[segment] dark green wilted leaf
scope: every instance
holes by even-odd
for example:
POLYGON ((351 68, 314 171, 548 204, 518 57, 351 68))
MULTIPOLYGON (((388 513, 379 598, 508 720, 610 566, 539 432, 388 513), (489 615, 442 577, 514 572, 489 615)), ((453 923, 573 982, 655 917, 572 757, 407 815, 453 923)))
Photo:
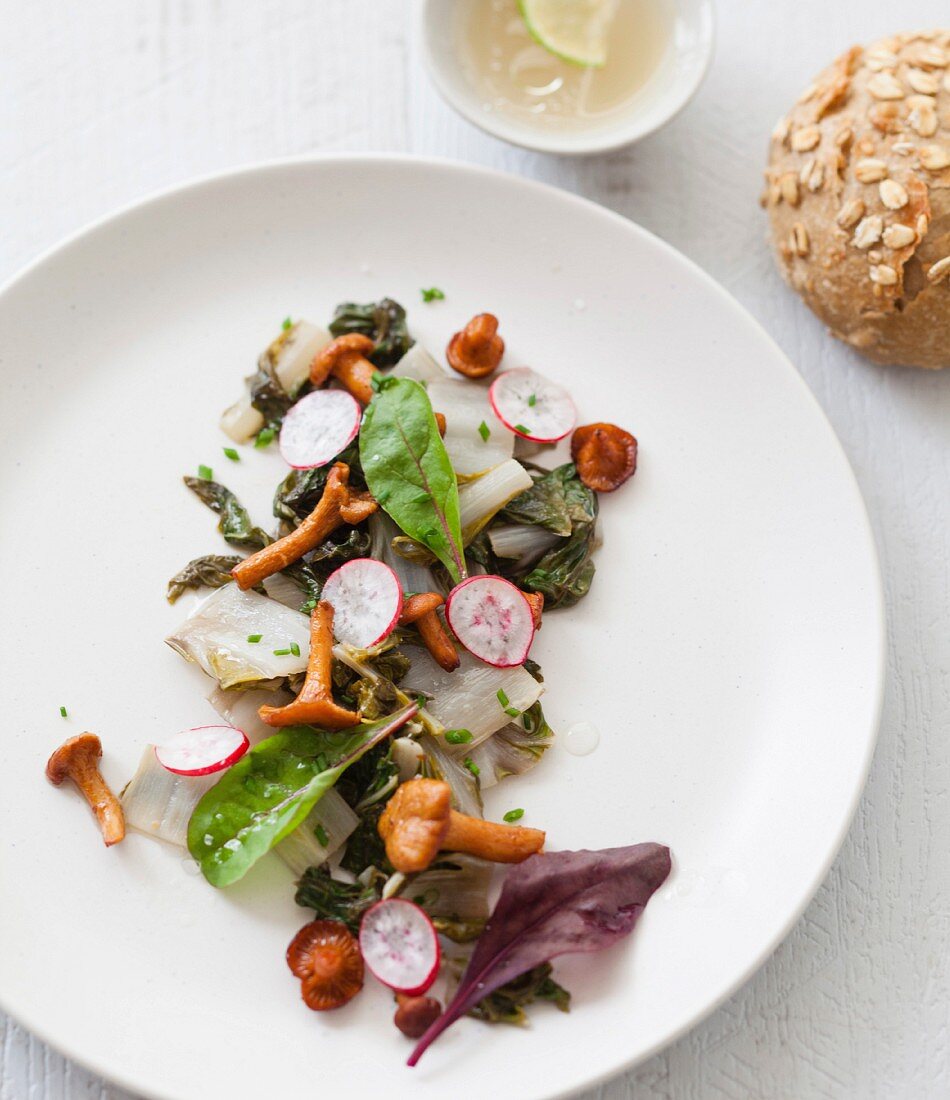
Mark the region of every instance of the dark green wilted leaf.
POLYGON ((231 581, 231 569, 242 560, 238 555, 215 555, 211 554, 193 559, 168 582, 167 598, 170 603, 174 603, 181 594, 188 589, 211 588, 218 588, 231 581))
POLYGON ((390 795, 397 785, 398 769, 392 758, 391 741, 378 746, 358 761, 343 778, 337 790, 360 817, 360 823, 349 837, 341 866, 359 876, 368 866, 373 866, 389 875, 393 870, 385 852, 385 847, 378 831, 378 822, 390 795))
POLYGON ((295 402, 295 398, 288 394, 273 375, 263 368, 259 368, 257 372, 248 379, 248 385, 252 406, 264 415, 265 423, 273 429, 279 427, 284 417, 295 402))
POLYGON ((184 476, 183 481, 209 508, 221 517, 218 524, 218 530, 229 544, 248 550, 258 550, 270 544, 272 540, 262 529, 253 525, 248 512, 233 493, 219 482, 188 476, 184 476))
POLYGON ((500 517, 506 522, 540 526, 561 536, 569 536, 578 524, 593 523, 597 513, 596 494, 582 483, 577 476, 574 463, 567 463, 537 477, 532 487, 524 491, 507 504, 500 517))
POLYGON ((377 302, 362 305, 350 302, 342 303, 336 307, 333 319, 328 327, 334 337, 352 333, 357 333, 368 336, 374 341, 375 347, 369 358, 378 368, 385 369, 394 365, 414 343, 407 328, 405 311, 400 304, 389 298, 384 298, 377 302))
POLYGON ((360 823, 348 839, 345 853, 340 866, 358 876, 369 866, 374 866, 388 876, 395 872, 386 855, 384 843, 379 835, 378 828, 379 819, 385 807, 385 803, 377 803, 360 813, 360 823))
POLYGON ((520 586, 528 591, 541 592, 545 597, 545 609, 574 606, 589 591, 595 572, 595 566, 592 556, 594 537, 594 524, 580 525, 565 544, 546 553, 533 569, 523 579, 520 586))
MULTIPOLYGON (((322 496, 332 463, 320 467, 291 471, 278 487, 274 497, 273 510, 275 516, 294 527, 310 514, 322 496)), ((358 443, 354 442, 343 451, 336 460, 347 464, 350 470, 349 485, 355 490, 362 490, 366 488, 360 464, 358 443)))
POLYGON ((504 1023, 523 1027, 528 1021, 525 1007, 537 1001, 545 1001, 555 1004, 560 1011, 567 1012, 570 1008, 570 993, 552 979, 552 964, 545 962, 500 987, 473 1007, 468 1014, 491 1023, 504 1023))
POLYGON ((299 882, 295 896, 296 903, 303 907, 313 909, 317 919, 339 920, 347 926, 354 934, 358 933, 361 918, 366 909, 380 899, 381 894, 382 876, 378 884, 368 885, 343 883, 332 879, 328 871, 322 867, 311 867, 306 870, 299 882))

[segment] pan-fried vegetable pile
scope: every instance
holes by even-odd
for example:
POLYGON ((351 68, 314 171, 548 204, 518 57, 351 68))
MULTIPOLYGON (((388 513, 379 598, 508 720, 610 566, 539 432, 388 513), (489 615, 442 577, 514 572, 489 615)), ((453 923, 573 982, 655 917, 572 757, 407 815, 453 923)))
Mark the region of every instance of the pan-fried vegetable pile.
POLYGON ((220 423, 233 444, 222 449, 236 469, 276 443, 287 466, 273 497, 273 521, 261 522, 207 466, 183 482, 218 518, 217 528, 227 545, 190 560, 168 582, 169 602, 190 591, 204 594, 167 643, 216 683, 209 698, 222 724, 179 732, 167 746, 148 747, 120 802, 131 827, 188 849, 208 883, 221 889, 244 877, 270 851, 282 857, 297 878, 296 901, 314 914, 288 948, 287 961, 308 1006, 319 1011, 341 1007, 360 992, 367 970, 396 993, 396 1026, 418 1042, 409 1064, 457 1017, 521 1023, 531 1002, 548 1001, 566 1012, 571 998, 552 975, 551 960, 565 951, 594 951, 627 934, 669 869, 669 851, 654 843, 590 852, 544 852, 545 836, 522 807, 512 807, 498 823, 483 817, 482 792, 538 765, 555 736, 542 711, 543 674, 529 652, 545 615, 583 600, 594 581, 599 492, 614 490, 635 472, 637 440, 617 426, 599 422, 575 429, 576 409, 565 389, 527 366, 504 369, 505 346, 495 316, 480 313, 452 336, 446 352, 451 375, 409 334, 404 308, 389 299, 338 305, 328 329, 288 318, 220 423), (557 457, 556 445, 571 435, 571 454, 557 457), (492 882, 503 880, 498 903, 490 906, 492 882), (431 993, 441 981, 447 1008, 431 993))

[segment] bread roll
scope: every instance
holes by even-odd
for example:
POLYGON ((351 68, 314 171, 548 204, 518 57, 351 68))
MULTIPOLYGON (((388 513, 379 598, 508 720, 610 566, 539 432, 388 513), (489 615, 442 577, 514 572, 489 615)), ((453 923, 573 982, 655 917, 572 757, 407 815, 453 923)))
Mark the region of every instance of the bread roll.
POLYGON ((785 278, 838 337, 874 361, 930 368, 950 368, 950 30, 897 35, 863 48, 854 46, 823 71, 772 132, 763 202, 769 214, 776 255, 785 278))

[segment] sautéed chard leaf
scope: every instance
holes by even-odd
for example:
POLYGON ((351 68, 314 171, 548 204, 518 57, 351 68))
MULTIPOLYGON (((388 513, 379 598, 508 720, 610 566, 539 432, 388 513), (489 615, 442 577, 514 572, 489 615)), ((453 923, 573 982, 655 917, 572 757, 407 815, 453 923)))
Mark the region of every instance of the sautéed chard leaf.
POLYGON ((342 303, 336 307, 333 318, 328 327, 334 337, 352 333, 357 333, 368 336, 374 341, 375 347, 369 357, 377 368, 385 369, 394 365, 413 344, 407 327, 405 310, 400 304, 389 298, 383 298, 378 302, 361 305, 353 302, 342 303))
POLYGON ((218 588, 231 581, 231 569, 243 560, 237 555, 218 555, 212 554, 193 559, 174 576, 169 580, 167 588, 167 600, 173 604, 187 589, 218 588))
POLYGON ((185 476, 183 480, 186 486, 193 492, 213 511, 221 517, 218 524, 218 529, 228 543, 241 549, 258 550, 270 544, 273 539, 260 528, 253 525, 247 510, 227 487, 213 480, 185 476))

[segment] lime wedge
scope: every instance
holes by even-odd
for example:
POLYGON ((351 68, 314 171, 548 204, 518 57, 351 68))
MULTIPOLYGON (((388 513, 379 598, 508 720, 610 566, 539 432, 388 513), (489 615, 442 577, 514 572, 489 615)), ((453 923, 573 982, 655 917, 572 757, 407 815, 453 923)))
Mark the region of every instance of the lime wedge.
POLYGON ((517 0, 520 12, 530 33, 541 46, 566 61, 586 67, 602 67, 606 62, 609 31, 620 0, 517 0))

